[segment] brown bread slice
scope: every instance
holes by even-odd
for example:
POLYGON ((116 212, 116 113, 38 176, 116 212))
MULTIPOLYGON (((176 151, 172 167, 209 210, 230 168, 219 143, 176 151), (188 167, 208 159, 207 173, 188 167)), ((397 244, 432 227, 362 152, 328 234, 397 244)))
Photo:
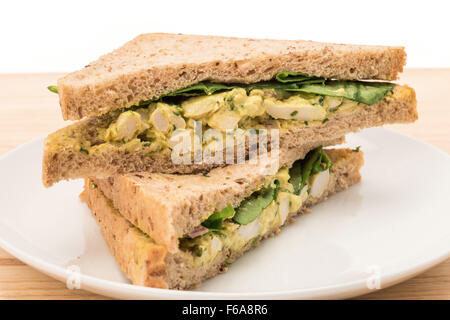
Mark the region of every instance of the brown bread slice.
MULTIPOLYGON (((45 140, 42 175, 43 184, 47 187, 63 179, 74 179, 89 176, 104 178, 119 174, 145 171, 149 172, 172 173, 193 173, 204 172, 218 165, 210 164, 177 164, 172 163, 169 150, 149 156, 149 151, 142 147, 132 152, 125 151, 111 145, 104 148, 100 151, 87 155, 79 150, 79 145, 69 145, 65 143, 58 143, 58 137, 62 134, 70 136, 74 134, 87 135, 98 125, 99 117, 80 121, 49 135, 45 140)), ((395 86, 393 94, 388 96, 383 100, 371 106, 360 106, 352 111, 332 113, 327 122, 307 125, 299 124, 298 128, 280 130, 280 146, 286 156, 304 146, 314 147, 314 143, 336 139, 350 132, 355 132, 364 128, 394 123, 414 122, 417 118, 416 99, 414 90, 407 86, 395 86)), ((293 159, 300 158, 294 154, 293 159)))
MULTIPOLYGON (((105 195, 87 179, 84 190, 80 197, 86 202, 100 226, 101 231, 110 250, 120 267, 133 284, 158 288, 181 289, 187 289, 198 285, 203 281, 227 270, 227 264, 235 260, 246 251, 250 249, 260 242, 250 241, 243 250, 238 251, 226 248, 212 260, 210 264, 196 266, 192 265, 187 254, 181 251, 170 253, 165 246, 156 243, 147 235, 124 218, 105 195)), ((307 200, 302 208, 292 216, 308 211, 308 207, 325 199, 332 194, 345 189, 351 185, 359 182, 361 178, 359 170, 363 164, 363 155, 361 151, 355 152, 349 149, 334 149, 326 151, 333 163, 330 176, 330 180, 327 189, 321 197, 307 200)), ((269 230, 262 238, 266 238, 279 232, 278 228, 273 230, 269 230)), ((294 219, 288 219, 290 223, 294 219)))
POLYGON ((406 54, 403 47, 334 44, 297 40, 277 40, 236 38, 213 36, 170 34, 143 34, 128 42, 116 50, 99 58, 81 70, 69 74, 58 80, 59 96, 63 119, 75 120, 90 116, 97 116, 112 110, 138 104, 140 101, 148 100, 201 81, 251 83, 272 79, 279 72, 286 71, 299 72, 314 76, 347 80, 358 79, 371 79, 396 80, 406 61, 406 54))

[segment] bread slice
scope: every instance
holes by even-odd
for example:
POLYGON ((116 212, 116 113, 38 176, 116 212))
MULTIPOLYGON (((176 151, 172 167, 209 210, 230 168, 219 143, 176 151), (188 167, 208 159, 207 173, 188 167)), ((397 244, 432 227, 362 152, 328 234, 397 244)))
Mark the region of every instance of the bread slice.
MULTIPOLYGON (((42 178, 44 185, 48 187, 57 182, 64 179, 74 179, 89 176, 104 178, 119 174, 145 171, 150 172, 173 173, 195 173, 207 171, 218 164, 174 164, 171 160, 170 149, 149 156, 149 151, 140 145, 132 152, 113 145, 107 145, 100 150, 88 155, 80 151, 80 145, 75 139, 73 143, 60 142, 60 135, 89 137, 90 133, 102 125, 103 117, 97 117, 80 121, 49 135, 45 142, 43 161, 42 178)), ((303 146, 314 147, 314 143, 336 139, 350 132, 356 132, 360 129, 392 123, 414 122, 417 118, 416 100, 414 90, 407 86, 400 86, 396 85, 392 94, 376 104, 369 106, 361 105, 353 110, 346 112, 335 112, 330 115, 327 122, 312 123, 306 126, 300 123, 298 127, 280 130, 280 148, 287 152, 282 153, 287 156, 290 152, 296 152, 303 146)), ((298 155, 293 154, 292 158, 297 159, 298 155)))
MULTIPOLYGON (((227 270, 227 265, 235 260, 246 251, 257 245, 260 241, 251 241, 241 250, 236 250, 225 246, 222 251, 216 255, 209 264, 192 265, 191 258, 187 253, 180 250, 175 253, 170 253, 165 246, 157 243, 122 216, 109 199, 96 187, 90 181, 86 180, 85 188, 80 198, 86 202, 100 226, 100 229, 111 252, 115 257, 120 267, 133 284, 158 288, 185 289, 199 285, 202 281, 227 270)), ((320 198, 308 198, 301 209, 291 216, 304 212, 308 212, 307 208, 316 203, 324 200, 329 196, 350 186, 360 181, 359 170, 363 163, 363 155, 361 151, 357 152, 347 149, 325 151, 333 163, 330 175, 330 180, 327 188, 320 198)), ((263 235, 262 239, 266 238, 279 232, 279 228, 269 230, 263 235)))
POLYGON ((406 54, 403 47, 332 44, 307 41, 253 39, 177 34, 157 34, 142 34, 116 50, 99 58, 81 70, 69 74, 58 80, 58 86, 61 110, 64 119, 75 120, 91 116, 97 116, 112 110, 131 106, 201 81, 251 83, 272 79, 279 72, 298 72, 314 76, 347 80, 358 79, 371 79, 394 80, 403 69, 406 59, 406 54))

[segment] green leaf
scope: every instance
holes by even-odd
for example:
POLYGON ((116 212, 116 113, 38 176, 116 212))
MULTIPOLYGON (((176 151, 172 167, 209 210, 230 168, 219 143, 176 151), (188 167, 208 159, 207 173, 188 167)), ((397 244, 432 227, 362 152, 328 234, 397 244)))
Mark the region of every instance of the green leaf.
POLYGON ((314 165, 316 161, 320 159, 321 154, 322 150, 322 146, 317 148, 309 152, 303 161, 302 178, 302 183, 300 187, 301 191, 306 184, 311 174, 314 165))
POLYGON ((215 213, 208 218, 208 220, 214 220, 225 219, 233 216, 235 212, 234 208, 230 205, 229 205, 220 211, 215 213))
POLYGON ((310 77, 304 74, 293 72, 280 72, 276 75, 275 79, 280 82, 284 83, 291 82, 299 82, 310 79, 310 77))
POLYGON ((47 89, 52 92, 54 93, 58 93, 58 89, 57 86, 53 85, 49 86, 48 85, 47 89))
POLYGON ((231 90, 235 88, 242 87, 242 85, 232 85, 215 83, 205 82, 199 82, 199 83, 192 85, 188 87, 171 92, 163 95, 156 99, 148 100, 144 101, 139 104, 141 106, 147 105, 153 102, 158 101, 164 98, 177 97, 191 97, 209 95, 222 91, 227 91, 231 90))
POLYGON ((235 216, 233 217, 233 221, 239 224, 244 225, 248 224, 256 219, 261 213, 263 209, 261 202, 258 196, 252 196, 242 202, 240 206, 237 210, 235 216))
POLYGON ((294 91, 299 91, 299 89, 302 85, 320 83, 322 83, 326 80, 322 79, 318 79, 316 80, 310 79, 312 80, 307 80, 297 83, 282 83, 274 81, 262 82, 251 84, 248 85, 244 87, 247 91, 248 92, 255 89, 271 89, 287 91, 296 92, 294 91))
POLYGON ((290 177, 289 181, 293 186, 294 190, 294 194, 299 195, 301 191, 302 179, 302 161, 296 161, 293 165, 289 170, 289 173, 290 177))
POLYGON ((230 205, 229 205, 220 211, 213 214, 206 220, 202 223, 203 226, 211 230, 221 230, 222 226, 222 223, 224 219, 232 217, 235 213, 235 212, 234 208, 230 205))
POLYGON ((289 181, 293 186, 294 190, 294 194, 298 195, 306 184, 312 174, 314 174, 331 168, 332 164, 330 160, 323 151, 322 146, 312 150, 306 155, 304 159, 296 161, 290 169, 289 172, 290 177, 289 181))
POLYGON ((384 82, 371 82, 349 81, 336 81, 333 80, 327 81, 323 85, 319 84, 307 84, 302 86, 296 91, 334 97, 340 97, 359 102, 368 105, 372 105, 383 99, 388 93, 392 91, 395 84, 384 82))
POLYGON ((278 193, 280 185, 279 181, 276 178, 273 182, 274 187, 268 188, 270 189, 263 190, 263 192, 259 194, 259 200, 262 208, 264 209, 268 207, 272 201, 277 199, 276 198, 278 197, 278 193))
POLYGON ((266 82, 261 82, 250 84, 245 87, 248 92, 255 89, 271 89, 289 91, 293 91, 298 90, 298 85, 295 83, 281 83, 274 81, 270 81, 266 82))
POLYGON ((312 174, 331 169, 332 165, 332 163, 331 161, 323 151, 322 149, 321 154, 320 161, 316 163, 313 167, 312 174))
POLYGON ((237 223, 242 225, 246 225, 252 222, 257 219, 264 209, 265 209, 278 197, 278 193, 280 185, 279 180, 273 180, 274 187, 269 188, 262 191, 254 194, 242 202, 235 214, 232 220, 237 223))
POLYGON ((304 84, 309 83, 324 83, 325 79, 316 77, 311 77, 307 75, 301 73, 291 72, 280 72, 276 75, 275 79, 279 82, 284 83, 300 83, 304 84))
POLYGON ((179 90, 163 95, 156 99, 141 102, 140 106, 147 105, 152 102, 166 98, 189 97, 209 95, 220 92, 227 91, 237 88, 244 88, 249 92, 255 89, 272 89, 293 92, 300 92, 316 94, 324 96, 341 97, 369 105, 371 105, 383 99, 388 92, 392 91, 395 84, 383 82, 370 82, 326 80, 322 78, 308 76, 300 73, 290 72, 279 72, 272 81, 266 81, 250 84, 227 84, 221 83, 201 82, 179 90))
POLYGON ((239 86, 234 85, 220 84, 216 83, 204 82, 200 82, 189 87, 182 89, 163 95, 162 97, 179 96, 190 96, 209 95, 213 94, 219 91, 228 91, 239 86))
POLYGON ((323 83, 325 80, 321 78, 314 78, 298 73, 292 73, 282 72, 278 73, 274 81, 266 81, 247 85, 245 84, 225 84, 206 82, 201 82, 182 89, 177 90, 161 96, 157 99, 149 100, 141 102, 140 105, 146 105, 150 103, 166 97, 189 97, 209 95, 219 92, 231 90, 235 88, 244 88, 248 91, 255 89, 274 89, 292 91, 296 91, 300 87, 296 84, 300 82, 303 84, 323 83))
POLYGON ((273 197, 273 199, 275 202, 278 197, 278 195, 280 187, 280 182, 278 180, 274 180, 275 187, 273 197))
POLYGON ((208 220, 204 221, 201 225, 205 227, 211 231, 213 230, 216 231, 220 231, 222 228, 222 222, 224 222, 220 219, 216 220, 208 220))
POLYGON ((273 201, 274 195, 274 189, 270 188, 266 190, 265 190, 260 194, 259 194, 258 198, 257 198, 260 204, 262 209, 264 209, 268 206, 269 206, 272 201, 273 201))

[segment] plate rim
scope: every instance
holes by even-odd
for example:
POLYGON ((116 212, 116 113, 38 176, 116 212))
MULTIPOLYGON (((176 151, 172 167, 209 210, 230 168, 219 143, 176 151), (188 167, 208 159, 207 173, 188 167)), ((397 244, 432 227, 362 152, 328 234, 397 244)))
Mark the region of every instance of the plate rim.
MULTIPOLYGON (((222 300, 233 299, 324 299, 348 298, 379 291, 376 289, 369 289, 364 280, 358 280, 332 285, 301 289, 266 291, 256 293, 246 292, 241 293, 235 292, 206 292, 186 290, 177 290, 163 289, 140 286, 103 279, 80 273, 81 289, 89 291, 109 297, 120 298, 131 293, 133 298, 142 299, 214 299, 222 300), (111 292, 105 294, 105 289, 111 292), (124 290, 128 292, 120 292, 124 290)), ((34 256, 22 250, 17 248, 0 238, 0 247, 15 257, 24 262, 28 265, 59 281, 63 282, 67 281, 68 276, 67 269, 34 256)), ((387 284, 380 289, 385 289, 391 286, 409 279, 450 258, 450 252, 443 252, 437 255, 410 268, 405 267, 381 277, 381 283, 387 284)), ((448 239, 450 244, 450 234, 442 238, 448 239)), ((426 247, 434 247, 432 244, 426 247)))

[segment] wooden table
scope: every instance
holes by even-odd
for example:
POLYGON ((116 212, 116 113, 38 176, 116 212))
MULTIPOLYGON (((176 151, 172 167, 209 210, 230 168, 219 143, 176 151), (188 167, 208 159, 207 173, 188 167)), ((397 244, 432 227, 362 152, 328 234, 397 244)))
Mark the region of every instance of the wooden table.
MULTIPOLYGON (((60 74, 13 74, 9 75, 0 75, 0 155, 33 138, 53 131, 67 124, 61 117, 57 96, 47 91, 46 86, 55 84, 60 74)), ((445 95, 449 94, 450 84, 450 69, 409 69, 404 72, 400 81, 408 84, 416 89, 419 103, 419 119, 416 123, 407 125, 392 125, 391 128, 432 144, 450 154, 450 101, 445 95)), ((103 299, 104 297, 81 290, 68 290, 63 283, 57 281, 31 268, 0 249, 0 298, 7 299, 103 299)), ((450 259, 420 275, 401 284, 360 297, 366 299, 450 299, 450 259)))

